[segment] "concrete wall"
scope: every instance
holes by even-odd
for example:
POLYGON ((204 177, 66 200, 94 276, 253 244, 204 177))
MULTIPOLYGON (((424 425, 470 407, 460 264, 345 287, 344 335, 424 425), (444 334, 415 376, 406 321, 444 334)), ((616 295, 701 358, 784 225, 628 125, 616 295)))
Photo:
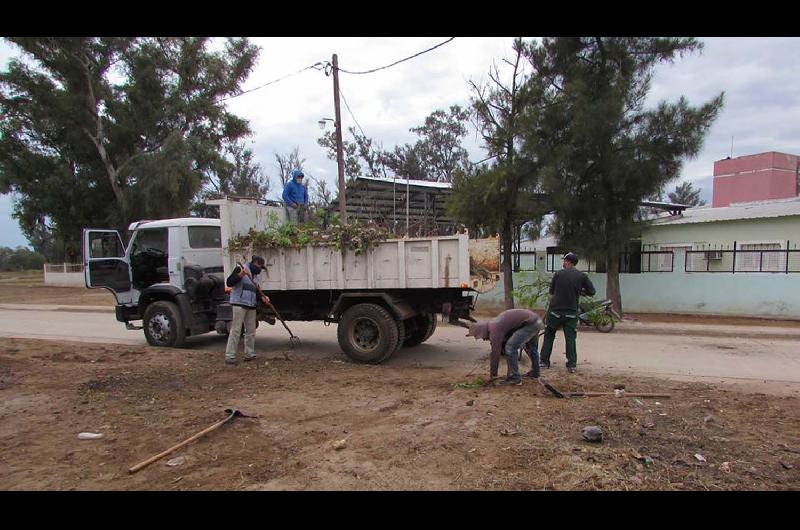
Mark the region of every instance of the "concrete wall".
POLYGON ((45 285, 66 287, 85 287, 84 272, 77 270, 83 268, 79 265, 75 265, 69 264, 65 265, 57 264, 45 264, 44 269, 44 281, 45 285))
MULTIPOLYGON (((683 253, 675 253, 675 272, 631 274, 620 274, 620 285, 623 307, 626 312, 653 313, 670 313, 764 317, 788 319, 800 319, 800 273, 789 274, 779 273, 684 273, 683 253)), ((503 310, 503 284, 502 279, 494 290, 478 297, 477 311, 484 313, 495 313, 503 310)), ((605 299, 606 285, 606 274, 589 273, 590 277, 597 291, 597 299, 605 299)), ((531 282, 539 272, 514 274, 515 287, 531 282)))

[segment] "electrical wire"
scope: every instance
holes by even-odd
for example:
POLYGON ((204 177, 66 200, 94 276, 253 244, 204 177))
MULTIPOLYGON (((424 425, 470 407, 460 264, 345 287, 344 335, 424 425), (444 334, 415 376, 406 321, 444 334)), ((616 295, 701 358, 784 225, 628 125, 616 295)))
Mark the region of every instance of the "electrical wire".
POLYGON ((340 86, 339 92, 351 117, 360 131, 362 135, 366 138, 367 136, 354 115, 353 111, 351 109, 343 92, 340 86))
POLYGON ((276 79, 254 88, 246 90, 240 93, 217 100, 220 102, 232 99, 255 91, 289 78, 311 69, 322 70, 326 67, 323 62, 317 62, 317 63, 301 69, 295 72, 276 79))
POLYGON ((360 75, 372 73, 391 67, 414 58, 440 47, 452 41, 456 37, 451 37, 445 41, 427 49, 405 58, 399 60, 387 65, 380 67, 364 71, 351 71, 343 69, 339 67, 338 70, 343 73, 360 75))

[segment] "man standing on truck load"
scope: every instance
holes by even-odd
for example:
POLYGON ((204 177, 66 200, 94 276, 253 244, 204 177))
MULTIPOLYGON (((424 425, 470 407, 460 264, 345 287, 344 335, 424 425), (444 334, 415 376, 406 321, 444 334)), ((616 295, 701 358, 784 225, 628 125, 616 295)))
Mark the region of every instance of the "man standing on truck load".
POLYGON ((287 212, 287 221, 291 224, 295 224, 304 222, 305 212, 305 208, 308 202, 308 194, 307 187, 303 184, 304 173, 299 169, 294 169, 291 174, 291 178, 285 185, 282 196, 287 212))
POLYGON ((570 252, 563 256, 563 269, 554 273, 549 290, 551 297, 545 320, 546 325, 541 355, 541 368, 550 368, 550 359, 554 338, 558 329, 563 328, 566 343, 567 367, 569 373, 575 373, 577 361, 576 340, 578 321, 580 295, 594 296, 596 291, 587 274, 576 269, 578 258, 574 253, 570 252))
POLYGON ((472 336, 478 339, 489 340, 491 344, 490 369, 489 381, 494 380, 497 376, 498 369, 501 353, 505 352, 508 369, 506 379, 500 382, 501 385, 522 385, 518 364, 520 348, 524 347, 532 361, 532 369, 524 375, 533 378, 539 378, 539 364, 536 346, 538 334, 543 327, 543 323, 537 314, 527 309, 511 309, 503 312, 491 321, 481 321, 471 324, 467 336, 472 336))
POLYGON ((249 361, 255 359, 255 335, 257 319, 257 304, 259 299, 266 304, 270 299, 262 293, 259 285, 255 279, 261 272, 266 264, 264 258, 254 255, 248 265, 237 264, 225 284, 232 289, 230 295, 230 302, 233 312, 232 324, 227 343, 225 359, 226 364, 238 364, 237 351, 243 325, 245 330, 244 351, 244 360, 249 361))

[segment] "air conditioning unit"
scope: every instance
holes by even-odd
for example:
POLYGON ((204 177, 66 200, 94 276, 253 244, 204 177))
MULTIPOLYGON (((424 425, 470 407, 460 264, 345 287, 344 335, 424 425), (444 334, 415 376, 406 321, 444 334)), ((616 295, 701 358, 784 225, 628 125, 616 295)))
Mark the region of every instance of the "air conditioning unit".
POLYGON ((705 254, 707 260, 721 260, 722 258, 722 252, 720 251, 707 251, 705 254))

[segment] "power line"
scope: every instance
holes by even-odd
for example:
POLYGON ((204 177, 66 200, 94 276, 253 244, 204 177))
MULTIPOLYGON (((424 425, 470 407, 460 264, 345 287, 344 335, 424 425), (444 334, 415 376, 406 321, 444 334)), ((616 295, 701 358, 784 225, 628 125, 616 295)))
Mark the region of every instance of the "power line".
POLYGON ((324 69, 324 63, 318 61, 317 63, 301 69, 293 73, 284 76, 266 83, 257 87, 252 88, 237 94, 218 100, 220 102, 232 99, 263 88, 270 85, 277 83, 290 77, 294 76, 311 69, 320 70, 324 69))
POLYGON ((363 136, 366 138, 367 136, 355 117, 354 114, 351 109, 343 92, 340 87, 339 91, 342 98, 349 113, 352 118, 363 136))
POLYGON ((399 60, 387 65, 369 70, 363 71, 350 71, 340 68, 339 69, 340 72, 351 74, 358 74, 358 75, 371 73, 391 67, 414 58, 431 51, 444 45, 452 41, 456 37, 451 37, 445 41, 432 47, 427 49, 405 58, 399 60))

